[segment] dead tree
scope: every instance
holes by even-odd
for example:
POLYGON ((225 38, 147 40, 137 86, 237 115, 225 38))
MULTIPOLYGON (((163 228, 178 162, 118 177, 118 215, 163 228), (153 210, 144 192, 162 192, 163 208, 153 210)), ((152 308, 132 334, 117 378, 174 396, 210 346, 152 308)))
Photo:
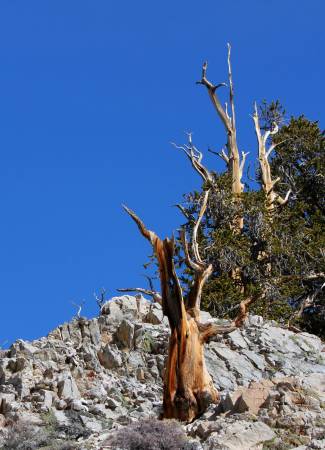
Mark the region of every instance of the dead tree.
POLYGON ((181 286, 175 270, 174 258, 175 248, 175 241, 174 237, 162 240, 152 231, 148 230, 145 225, 133 211, 126 207, 123 207, 136 223, 141 233, 151 244, 158 262, 161 290, 161 302, 164 314, 168 317, 171 333, 170 337, 167 363, 165 372, 163 402, 163 418, 174 418, 187 422, 191 421, 205 410, 210 403, 218 401, 219 395, 206 368, 203 350, 204 344, 212 337, 221 333, 228 333, 242 325, 247 315, 247 307, 254 300, 250 297, 241 302, 238 316, 228 326, 221 326, 211 323, 201 323, 200 314, 200 305, 203 286, 213 271, 213 267, 202 259, 200 254, 197 236, 201 221, 206 210, 213 179, 211 174, 202 163, 202 154, 192 146, 190 140, 190 146, 182 148, 190 160, 194 169, 199 173, 208 188, 204 193, 202 204, 193 228, 190 245, 187 240, 185 230, 181 231, 180 236, 186 265, 193 274, 193 280, 188 295, 184 297, 181 286))
POLYGON ((200 212, 194 228, 191 245, 191 256, 185 232, 182 232, 182 242, 187 266, 193 271, 193 283, 188 296, 184 298, 181 286, 175 270, 174 260, 175 242, 174 237, 162 240, 152 231, 148 230, 144 224, 134 212, 128 208, 123 207, 136 223, 141 233, 151 244, 158 261, 161 286, 161 295, 163 311, 168 318, 171 331, 167 364, 165 372, 163 403, 163 418, 175 418, 183 421, 190 422, 205 410, 211 402, 217 402, 219 396, 206 369, 203 351, 203 344, 216 334, 230 332, 242 325, 247 313, 247 306, 253 300, 249 297, 241 303, 239 313, 236 319, 227 326, 219 326, 209 323, 200 323, 200 303, 203 286, 213 270, 212 266, 201 259, 197 239, 197 231, 206 208, 208 199, 209 191, 206 191, 200 212))

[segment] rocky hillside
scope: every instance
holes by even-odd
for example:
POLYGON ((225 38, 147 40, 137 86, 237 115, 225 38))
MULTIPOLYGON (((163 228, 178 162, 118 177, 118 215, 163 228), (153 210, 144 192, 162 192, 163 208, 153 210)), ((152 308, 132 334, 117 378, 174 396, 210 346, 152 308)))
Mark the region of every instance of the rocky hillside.
MULTIPOLYGON (((169 329, 158 304, 150 306, 146 299, 138 300, 131 296, 115 297, 103 306, 99 317, 90 320, 82 318, 76 319, 55 329, 46 337, 30 342, 19 340, 0 354, 0 449, 104 449, 113 448, 110 439, 119 428, 148 417, 157 417, 161 411, 162 381, 168 342, 169 329)), ((220 405, 214 405, 199 419, 184 428, 188 437, 187 449, 227 449, 239 450, 260 449, 325 449, 325 359, 324 346, 318 337, 305 333, 295 333, 279 327, 274 323, 264 322, 259 316, 249 316, 246 327, 211 342, 206 347, 206 361, 211 375, 222 396, 220 405)), ((204 313, 204 321, 213 319, 204 313)))

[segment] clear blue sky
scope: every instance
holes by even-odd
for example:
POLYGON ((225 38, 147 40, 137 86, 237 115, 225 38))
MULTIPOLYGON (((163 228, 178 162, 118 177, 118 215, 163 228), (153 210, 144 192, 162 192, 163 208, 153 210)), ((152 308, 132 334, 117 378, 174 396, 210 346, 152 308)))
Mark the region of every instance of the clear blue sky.
MULTIPOLYGON (((117 287, 144 284, 142 264, 151 250, 119 205, 124 203, 136 210, 148 225, 163 235, 168 234, 184 221, 172 205, 179 201, 183 193, 199 186, 200 182, 183 156, 170 146, 169 141, 183 142, 183 131, 192 130, 197 144, 205 151, 208 145, 218 150, 225 142, 223 131, 203 89, 193 83, 200 77, 202 60, 209 59, 209 76, 215 83, 226 79, 226 43, 231 41, 233 48, 233 64, 240 146, 254 153, 255 141, 250 115, 254 100, 279 98, 289 113, 297 115, 301 113, 324 124, 324 1, 263 0, 199 1, 188 0, 170 1, 2 0, 0 6, 0 277, 0 343, 21 337, 28 339, 39 337, 58 324, 70 319, 76 310, 70 303, 86 300, 84 314, 93 316, 97 309, 92 293, 104 285, 112 297, 117 287)), ((207 156, 208 165, 220 171, 223 166, 211 155, 207 156)))

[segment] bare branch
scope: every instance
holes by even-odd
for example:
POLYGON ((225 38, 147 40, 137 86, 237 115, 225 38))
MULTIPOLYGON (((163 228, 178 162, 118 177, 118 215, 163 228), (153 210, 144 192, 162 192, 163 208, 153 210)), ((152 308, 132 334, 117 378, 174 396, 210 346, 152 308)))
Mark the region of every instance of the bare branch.
POLYGON ((137 225, 142 235, 151 242, 153 246, 155 242, 158 238, 159 239, 156 234, 152 231, 148 230, 147 229, 144 224, 136 214, 130 209, 126 206, 122 204, 123 209, 128 213, 137 225))
MULTIPOLYGON (((249 163, 246 171, 246 175, 249 180, 255 182, 257 181, 256 178, 251 177, 250 174, 250 169, 251 165, 249 163)), ((255 169, 256 171, 256 168, 255 169)))
POLYGON ((255 130, 258 142, 258 152, 261 171, 263 187, 264 191, 266 194, 266 204, 269 211, 273 210, 275 206, 275 202, 282 206, 288 202, 289 197, 291 193, 291 190, 289 190, 284 198, 283 198, 273 190, 275 186, 282 178, 278 177, 272 181, 271 167, 268 158, 270 154, 277 144, 272 144, 266 152, 266 142, 269 136, 278 133, 278 125, 274 123, 274 130, 268 131, 263 135, 260 129, 259 119, 256 102, 255 101, 254 109, 254 113, 253 118, 255 126, 255 130))
POLYGON ((271 186, 272 184, 272 190, 274 188, 275 184, 277 184, 280 180, 281 182, 281 178, 279 177, 275 178, 277 179, 272 180, 271 186))
POLYGON ((222 152, 217 152, 210 149, 208 149, 209 152, 214 154, 218 156, 228 165, 229 163, 229 158, 224 149, 223 147, 221 151, 222 152))
POLYGON ((246 152, 242 151, 242 158, 240 164, 240 177, 242 177, 243 173, 244 166, 246 161, 246 157, 248 156, 249 152, 246 152))
POLYGON ((228 45, 228 60, 227 58, 228 64, 228 69, 229 85, 230 105, 231 105, 232 117, 231 119, 232 125, 233 130, 236 130, 236 122, 235 113, 234 98, 233 81, 232 77, 231 60, 231 46, 228 42, 227 47, 228 45))
POLYGON ((162 308, 164 313, 168 318, 171 329, 176 330, 177 334, 181 333, 179 326, 180 323, 186 324, 186 314, 181 286, 175 270, 174 261, 174 257, 175 245, 174 238, 161 240, 155 233, 147 229, 144 224, 134 212, 125 206, 123 207, 126 211, 136 223, 142 235, 151 242, 153 248, 158 261, 161 287, 162 308))
POLYGON ((229 116, 228 109, 228 104, 229 103, 225 102, 225 111, 226 115, 229 120, 230 121, 231 121, 231 117, 229 116))
POLYGON ((201 80, 196 83, 201 84, 205 86, 208 90, 209 95, 213 105, 215 108, 219 116, 227 131, 227 132, 231 132, 232 128, 231 120, 230 120, 228 115, 223 108, 219 99, 215 91, 220 87, 227 86, 226 83, 221 83, 215 86, 207 79, 206 75, 208 64, 206 60, 202 67, 202 76, 201 80))
POLYGON ((270 130, 266 131, 263 137, 264 144, 265 146, 269 137, 274 135, 279 131, 279 127, 278 127, 277 123, 273 123, 274 127, 273 130, 270 130))
POLYGON ((186 232, 184 228, 183 227, 180 231, 180 237, 182 244, 185 257, 185 262, 187 266, 195 271, 199 271, 201 270, 201 266, 193 261, 190 256, 188 247, 188 243, 186 239, 186 232))
POLYGON ((292 192, 290 188, 286 193, 285 198, 283 198, 279 195, 277 195, 276 200, 279 205, 284 206, 288 202, 291 192, 292 192))
POLYGON ((244 300, 238 305, 240 311, 237 316, 233 321, 228 324, 222 325, 212 324, 214 323, 200 324, 198 325, 201 333, 202 342, 206 342, 213 337, 219 334, 227 334, 242 326, 247 317, 248 313, 248 306, 256 299, 252 297, 249 297, 244 300))
POLYGON ((173 205, 178 208, 188 220, 191 220, 193 218, 186 210, 183 205, 179 204, 175 204, 177 205, 173 205))
POLYGON ((203 264, 203 262, 200 256, 199 251, 199 246, 197 240, 197 235, 198 229, 207 207, 208 199, 210 190, 206 190, 204 196, 203 201, 201 207, 197 220, 193 229, 192 244, 192 250, 195 257, 197 263, 199 264, 203 264))
POLYGON ((159 292, 143 288, 129 287, 131 288, 121 288, 117 289, 117 291, 122 292, 138 292, 149 296, 153 298, 153 300, 161 305, 162 303, 162 298, 159 292))
POLYGON ((293 313, 289 320, 288 326, 292 328, 291 321, 295 319, 299 319, 307 308, 314 306, 315 302, 316 299, 318 295, 325 287, 325 283, 323 283, 320 287, 316 289, 316 290, 305 297, 297 311, 293 313))
POLYGON ((172 143, 175 148, 183 150, 184 152, 191 162, 193 168, 197 171, 204 181, 209 183, 212 185, 214 180, 212 175, 208 169, 201 163, 203 156, 203 154, 193 145, 192 140, 192 134, 188 132, 188 140, 189 138, 188 144, 183 146, 172 143))
POLYGON ((154 291, 154 285, 152 279, 153 278, 147 275, 143 275, 147 280, 149 284, 151 292, 152 291, 154 291))
POLYGON ((73 306, 75 306, 77 309, 78 307, 77 312, 75 317, 79 319, 81 316, 81 312, 83 305, 84 307, 85 301, 83 300, 81 304, 77 304, 73 302, 71 302, 73 306))
POLYGON ((200 332, 200 337, 203 343, 207 342, 212 338, 219 334, 228 334, 235 330, 237 327, 232 324, 224 325, 218 325, 213 323, 209 323, 201 324, 203 323, 198 323, 198 327, 200 332))
POLYGON ((312 273, 304 276, 303 279, 303 280, 307 281, 320 279, 325 278, 325 273, 321 272, 319 273, 312 273))

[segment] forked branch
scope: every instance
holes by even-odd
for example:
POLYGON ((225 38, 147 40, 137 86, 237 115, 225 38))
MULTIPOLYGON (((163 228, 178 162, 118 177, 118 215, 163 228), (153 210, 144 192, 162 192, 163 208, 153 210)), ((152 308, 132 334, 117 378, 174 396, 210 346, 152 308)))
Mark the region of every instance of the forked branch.
POLYGON ((256 103, 255 102, 253 118, 258 144, 258 156, 261 172, 263 189, 266 196, 266 206, 268 210, 273 210, 276 203, 282 206, 288 202, 292 190, 289 190, 284 198, 275 192, 274 186, 280 181, 280 178, 272 179, 271 168, 269 160, 269 156, 276 146, 276 144, 272 144, 268 149, 266 148, 268 139, 270 136, 275 135, 278 131, 278 127, 275 123, 273 130, 266 131, 263 135, 260 127, 258 111, 256 103))
MULTIPOLYGON (((206 75, 207 69, 207 62, 203 63, 201 80, 197 82, 207 88, 209 96, 213 105, 217 112, 219 117, 225 128, 227 135, 227 155, 224 151, 218 154, 226 163, 229 171, 232 177, 232 191, 234 199, 238 200, 244 188, 242 181, 241 182, 244 168, 245 161, 247 154, 243 153, 241 160, 238 148, 236 134, 236 120, 234 98, 234 92, 231 62, 231 47, 228 43, 228 60, 229 96, 229 100, 231 111, 231 117, 228 112, 227 105, 223 107, 216 92, 217 88, 227 85, 223 83, 215 85, 208 80, 206 75)), ((235 225, 239 232, 242 227, 242 220, 238 220, 235 225)))
POLYGON ((185 230, 181 230, 181 239, 185 256, 185 261, 188 267, 194 271, 194 277, 193 284, 189 292, 186 305, 187 312, 198 320, 200 316, 200 307, 202 292, 205 283, 213 271, 212 265, 204 262, 199 251, 198 236, 198 230, 207 207, 210 190, 205 191, 201 207, 196 221, 193 228, 192 239, 191 238, 193 259, 190 257, 189 253, 188 244, 186 238, 185 230))
POLYGON ((202 75, 201 80, 197 81, 197 84, 201 84, 207 88, 210 99, 227 131, 227 132, 231 132, 232 128, 232 124, 230 118, 221 104, 220 100, 216 92, 218 88, 223 87, 228 85, 225 83, 220 83, 215 85, 208 80, 206 74, 208 66, 208 61, 204 61, 202 68, 202 75))
POLYGON ((213 185, 214 180, 213 176, 210 172, 202 163, 203 155, 197 148, 193 143, 192 138, 192 134, 188 132, 188 143, 183 145, 179 145, 172 143, 174 147, 183 151, 189 159, 193 167, 198 173, 206 184, 213 185))

